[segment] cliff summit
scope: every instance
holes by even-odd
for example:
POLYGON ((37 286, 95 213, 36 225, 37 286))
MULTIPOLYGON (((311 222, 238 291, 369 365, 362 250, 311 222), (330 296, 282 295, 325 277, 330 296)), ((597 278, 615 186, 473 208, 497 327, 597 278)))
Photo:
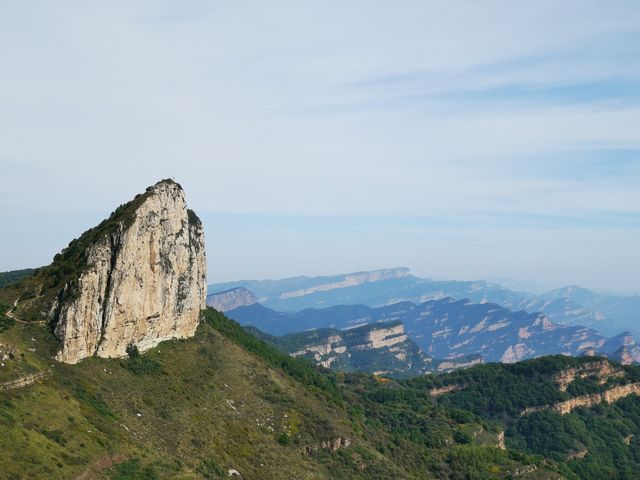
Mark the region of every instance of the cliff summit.
POLYGON ((58 269, 58 273, 48 276, 63 278, 55 298, 49 306, 49 316, 56 336, 62 344, 55 358, 64 363, 75 363, 89 356, 112 357, 124 356, 130 344, 144 351, 167 339, 190 337, 194 335, 206 297, 206 265, 203 226, 194 212, 187 210, 183 191, 180 185, 171 180, 163 180, 112 213, 111 217, 73 242, 55 258, 49 269, 58 269), (69 264, 78 270, 72 277, 64 278, 69 264))

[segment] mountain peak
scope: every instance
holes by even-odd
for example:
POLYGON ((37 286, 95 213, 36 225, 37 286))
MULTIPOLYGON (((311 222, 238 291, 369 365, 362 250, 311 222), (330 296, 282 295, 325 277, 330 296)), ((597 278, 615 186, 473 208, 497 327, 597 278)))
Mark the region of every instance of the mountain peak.
POLYGON ((27 299, 20 307, 34 316, 44 311, 62 345, 55 358, 66 363, 75 363, 88 356, 117 357, 125 355, 128 345, 135 345, 142 352, 169 338, 183 338, 192 336, 197 326, 201 310, 205 307, 206 285, 205 249, 203 228, 197 216, 187 210, 182 186, 168 179, 157 183, 114 211, 111 216, 70 243, 33 281, 42 293, 30 306, 27 299))

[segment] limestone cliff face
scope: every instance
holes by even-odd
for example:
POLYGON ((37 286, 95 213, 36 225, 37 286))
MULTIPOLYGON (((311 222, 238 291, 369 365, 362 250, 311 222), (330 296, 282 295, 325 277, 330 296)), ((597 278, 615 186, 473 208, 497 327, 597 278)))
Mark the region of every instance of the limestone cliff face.
POLYGON ((55 333, 61 342, 61 348, 56 357, 60 362, 73 363, 90 356, 117 357, 125 355, 127 346, 132 344, 144 351, 167 339, 191 337, 198 324, 201 310, 205 307, 206 289, 206 268, 204 234, 200 220, 186 208, 183 190, 176 182, 165 180, 148 189, 146 193, 124 207, 131 210, 85 250, 86 265, 76 282, 66 284, 54 309, 55 333))
POLYGON ((552 379, 561 391, 567 391, 569 385, 577 378, 585 378, 594 375, 598 377, 598 383, 605 384, 609 378, 624 376, 624 372, 620 369, 614 367, 609 361, 603 360, 601 361, 589 362, 579 367, 563 370, 554 375, 552 379))
POLYGON ((617 386, 600 393, 589 395, 579 396, 553 405, 551 408, 562 415, 570 413, 573 410, 579 407, 590 407, 598 404, 602 402, 613 403, 619 399, 632 394, 640 394, 640 383, 632 383, 630 384, 617 386))
POLYGON ((407 340, 403 324, 398 323, 393 325, 376 327, 375 324, 369 329, 353 330, 347 333, 352 333, 350 341, 352 350, 363 350, 378 349, 388 347, 392 347, 396 345, 401 344, 407 340))
POLYGON ((602 402, 609 403, 613 403, 618 400, 632 394, 640 395, 640 383, 630 383, 628 384, 615 386, 602 392, 588 395, 577 396, 567 400, 550 405, 533 407, 528 407, 521 412, 521 416, 549 409, 563 415, 571 413, 575 409, 581 407, 591 407, 602 402))
POLYGON ((405 333, 403 324, 399 322, 379 322, 346 330, 324 329, 313 330, 279 337, 280 347, 295 357, 302 357, 324 367, 347 371, 362 371, 379 375, 392 375, 401 376, 422 374, 432 369, 433 362, 405 333))
POLYGON ((444 360, 437 363, 437 368, 436 368, 438 372, 450 372, 455 370, 469 368, 475 365, 482 364, 485 362, 481 356, 477 355, 478 356, 471 356, 453 360, 444 360))
POLYGON ((329 369, 332 363, 338 360, 339 356, 347 352, 347 346, 341 335, 337 334, 330 334, 320 343, 312 343, 304 345, 299 349, 290 353, 291 356, 296 357, 306 356, 308 358, 313 357, 313 359, 317 364, 329 369))

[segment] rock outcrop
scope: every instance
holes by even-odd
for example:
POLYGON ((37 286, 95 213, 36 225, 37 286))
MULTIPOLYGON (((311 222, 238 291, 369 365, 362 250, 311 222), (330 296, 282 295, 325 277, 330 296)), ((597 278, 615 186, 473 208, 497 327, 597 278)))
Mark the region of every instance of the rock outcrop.
POLYGON ((452 384, 446 386, 435 388, 429 390, 429 394, 433 397, 437 397, 446 394, 459 391, 465 388, 465 385, 461 384, 452 384))
POLYGON ((379 322, 345 330, 319 329, 277 337, 269 336, 266 340, 292 356, 304 358, 324 367, 347 371, 362 371, 378 375, 402 376, 423 374, 433 369, 433 359, 423 353, 415 343, 408 339, 401 322, 379 322))
POLYGON ((483 358, 479 355, 472 356, 466 357, 460 359, 452 360, 444 360, 437 362, 436 370, 439 372, 450 372, 455 370, 469 368, 475 365, 484 363, 483 358))
POLYGON ((401 323, 395 323, 393 324, 374 324, 366 328, 358 328, 345 332, 345 336, 353 350, 365 350, 385 348, 389 348, 407 341, 407 337, 404 330, 404 325, 401 323))
POLYGON ((318 452, 322 450, 328 450, 334 452, 342 448, 347 448, 351 445, 351 441, 349 438, 338 436, 338 437, 331 439, 321 441, 319 444, 304 447, 303 452, 307 454, 313 454, 318 452))
POLYGON ((558 402, 551 405, 532 407, 528 407, 521 412, 521 416, 545 410, 551 410, 563 415, 570 413, 575 409, 581 407, 591 407, 599 404, 603 402, 610 404, 615 402, 620 399, 633 394, 640 395, 640 383, 628 383, 630 384, 620 385, 610 388, 599 393, 577 396, 564 401, 558 402))
POLYGON ((632 384, 621 385, 608 389, 603 392, 590 395, 579 396, 565 401, 554 404, 551 409, 563 415, 569 413, 573 410, 579 407, 590 407, 598 404, 602 402, 609 403, 613 403, 618 400, 632 394, 640 394, 640 383, 630 383, 632 384))
POLYGON ((54 332, 61 342, 61 347, 55 359, 67 363, 75 363, 89 356, 118 357, 125 355, 128 345, 135 345, 140 351, 144 351, 167 339, 191 337, 195 332, 201 311, 205 306, 206 290, 206 269, 204 235, 201 222, 193 212, 187 210, 183 190, 178 184, 170 180, 163 180, 129 203, 116 210, 110 219, 86 233, 77 241, 82 245, 87 244, 82 256, 86 261, 78 276, 65 283, 51 312, 55 326, 54 332))
POLYGON ((36 383, 36 382, 45 378, 51 374, 50 370, 47 370, 39 372, 25 375, 10 381, 0 382, 0 391, 5 391, 17 389, 36 383))
POLYGON ((319 365, 329 368, 341 355, 346 354, 349 358, 356 352, 384 349, 385 353, 401 361, 406 360, 408 354, 403 347, 407 339, 404 331, 404 327, 400 322, 391 324, 375 324, 344 331, 321 330, 308 333, 308 340, 314 340, 306 344, 304 334, 286 337, 290 339, 298 338, 299 349, 290 352, 290 356, 312 358, 319 365))
POLYGON ((601 361, 589 362, 579 367, 562 370, 553 376, 553 381, 562 392, 567 391, 568 386, 577 378, 585 378, 591 376, 597 376, 599 385, 605 384, 609 378, 624 376, 624 372, 618 368, 615 368, 609 361, 603 360, 601 361))
POLYGON ((218 292, 207 295, 206 300, 207 305, 219 311, 224 312, 230 311, 238 308, 255 304, 258 302, 258 298, 250 291, 243 287, 239 287, 228 290, 222 292, 218 292))
POLYGON ((312 357, 316 364, 320 365, 326 368, 330 368, 332 363, 334 363, 339 357, 347 351, 347 346, 343 338, 338 334, 329 334, 322 342, 318 343, 305 344, 299 349, 290 353, 291 356, 296 357, 301 357, 306 356, 307 358, 312 357))

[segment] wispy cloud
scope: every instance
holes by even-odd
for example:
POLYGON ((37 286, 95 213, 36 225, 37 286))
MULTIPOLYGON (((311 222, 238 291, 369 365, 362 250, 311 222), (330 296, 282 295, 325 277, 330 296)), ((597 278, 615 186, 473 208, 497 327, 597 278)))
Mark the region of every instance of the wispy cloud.
MULTIPOLYGON (((57 2, 19 2, 0 6, 0 48, 4 74, 0 78, 0 160, 4 177, 0 201, 17 216, 1 218, 14 233, 0 243, 0 269, 45 262, 67 237, 54 229, 33 248, 21 249, 41 215, 74 218, 77 234, 121 202, 160 177, 175 177, 187 188, 191 206, 215 219, 229 214, 261 225, 261 237, 284 238, 257 218, 292 217, 285 231, 302 256, 309 244, 319 252, 304 264, 307 271, 328 264, 314 259, 340 252, 345 270, 350 266, 344 258, 358 258, 358 268, 383 263, 425 264, 422 245, 429 245, 452 264, 460 274, 479 257, 494 255, 493 262, 482 263, 488 276, 539 277, 535 262, 518 264, 511 257, 551 257, 559 271, 577 272, 573 282, 597 283, 613 247, 629 252, 640 207, 638 152, 640 148, 640 7, 636 1, 584 2, 579 0, 527 2, 356 1, 352 2, 159 1, 91 3, 61 0, 57 2), (340 226, 323 219, 338 218, 374 218, 378 233, 353 229, 341 250, 340 226), (577 250, 596 265, 590 273, 578 267, 577 250), (322 243, 315 242, 314 221, 328 230, 322 243), (395 219, 422 218, 410 228, 399 228, 395 219), (507 239, 510 246, 503 257, 491 244, 507 239), (463 240, 471 235, 484 240, 473 247, 463 240), (388 252, 401 248, 407 254, 398 260, 388 252), (585 247, 571 249, 570 238, 585 247), (379 232, 395 232, 393 241, 379 232), (400 238, 415 231, 405 245, 400 238), (448 240, 430 244, 443 234, 448 240)), ((628 286, 640 260, 630 251, 602 286, 628 286)), ((209 256, 215 278, 251 276, 250 265, 236 267, 216 253, 209 256)), ((289 247, 283 241, 269 243, 271 259, 262 268, 277 273, 289 247)), ((228 249, 242 240, 239 227, 224 230, 228 249)), ((217 252, 218 230, 210 230, 211 252, 217 252)), ((444 260, 438 272, 447 274, 444 260)))

